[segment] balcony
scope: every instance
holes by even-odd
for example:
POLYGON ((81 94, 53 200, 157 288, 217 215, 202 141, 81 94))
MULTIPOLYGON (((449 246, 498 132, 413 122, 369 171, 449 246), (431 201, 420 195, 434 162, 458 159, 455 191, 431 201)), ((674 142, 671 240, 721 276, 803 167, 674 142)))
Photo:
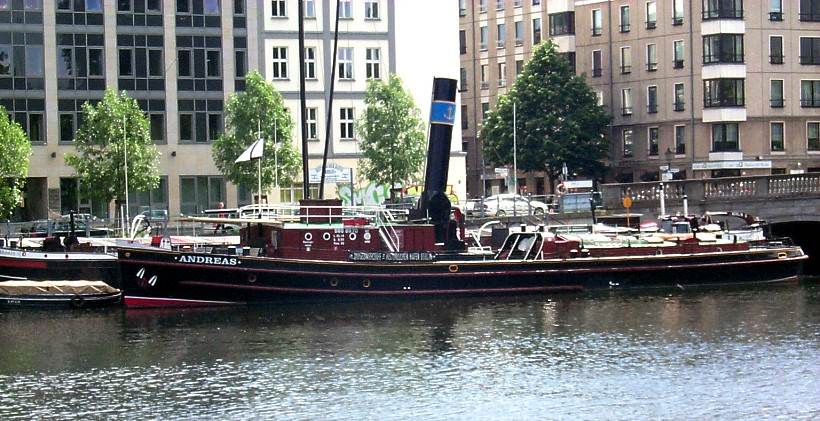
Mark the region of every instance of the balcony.
POLYGON ((770 64, 784 64, 784 56, 782 55, 770 55, 770 64))
POLYGON ((593 29, 592 27, 591 33, 593 37, 601 36, 602 34, 602 28, 600 27, 594 27, 593 29))
POLYGON ((714 9, 708 9, 703 11, 702 16, 704 21, 710 20, 725 19, 743 19, 743 8, 723 7, 719 7, 714 9))
POLYGON ((685 102, 683 101, 678 101, 673 103, 673 107, 674 111, 678 111, 678 112, 686 110, 685 109, 685 102))
POLYGON ((726 52, 725 53, 721 53, 706 55, 703 56, 703 65, 723 63, 736 64, 744 64, 744 54, 740 53, 726 52))
POLYGON ((673 63, 673 68, 676 69, 680 69, 684 68, 684 60, 680 59, 682 60, 674 60, 673 63))
POLYGON ((631 73, 632 69, 632 66, 630 65, 626 66, 621 66, 621 74, 627 74, 631 73))
POLYGON ((778 22, 783 21, 784 17, 782 12, 770 12, 769 15, 769 20, 774 22, 778 22))
POLYGON ((802 109, 803 108, 820 108, 820 97, 816 98, 802 98, 800 101, 802 109))
POLYGON ((592 71, 592 76, 595 77, 601 77, 602 73, 602 69, 600 68, 593 68, 592 71))
POLYGON ((720 97, 716 98, 704 97, 704 108, 714 108, 737 107, 745 107, 745 101, 743 97, 734 97, 731 96, 727 97, 720 97))
POLYGON ((657 113, 658 111, 658 109, 657 104, 648 104, 647 107, 647 113, 652 114, 657 113))
POLYGON ((681 143, 683 144, 678 144, 676 145, 675 154, 678 155, 683 155, 686 153, 686 149, 685 144, 681 143))
POLYGON ((498 79, 497 83, 498 85, 498 87, 505 87, 506 85, 506 79, 498 79))
POLYGON ((657 62, 649 62, 646 67, 647 69, 647 71, 652 72, 657 71, 658 67, 658 66, 657 62))
POLYGON ((503 40, 497 40, 496 46, 498 49, 502 49, 505 48, 505 41, 503 40))
POLYGON ((628 116, 632 115, 633 111, 633 108, 631 107, 622 107, 622 115, 624 116, 628 116))
POLYGON ((630 24, 621 24, 619 27, 619 31, 622 33, 626 33, 630 32, 631 26, 630 24))
POLYGON ((480 89, 485 90, 489 88, 489 83, 486 81, 481 81, 480 84, 480 89))
POLYGON ((673 17, 672 20, 672 25, 674 26, 678 26, 683 25, 684 19, 681 15, 680 17, 673 17))
POLYGON ((651 30, 651 29, 655 29, 657 26, 657 22, 655 21, 646 21, 645 25, 647 30, 648 29, 651 30))
POLYGON ((770 104, 771 108, 783 108, 784 106, 784 99, 782 98, 774 98, 770 99, 770 104))

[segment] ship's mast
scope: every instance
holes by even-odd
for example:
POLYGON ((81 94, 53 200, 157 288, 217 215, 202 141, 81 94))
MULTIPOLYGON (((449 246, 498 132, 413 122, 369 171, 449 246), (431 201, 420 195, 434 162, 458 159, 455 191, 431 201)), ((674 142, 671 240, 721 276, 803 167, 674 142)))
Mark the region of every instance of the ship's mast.
POLYGON ((303 199, 310 199, 308 158, 308 151, 306 126, 306 96, 305 92, 304 39, 304 0, 298 0, 298 29, 299 67, 300 116, 302 161, 303 185, 303 199))

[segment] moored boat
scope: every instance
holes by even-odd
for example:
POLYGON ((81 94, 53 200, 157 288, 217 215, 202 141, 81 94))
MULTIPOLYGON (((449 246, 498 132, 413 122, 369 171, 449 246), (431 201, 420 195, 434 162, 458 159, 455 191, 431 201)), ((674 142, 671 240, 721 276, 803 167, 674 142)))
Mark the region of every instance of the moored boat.
POLYGON ((121 291, 102 282, 77 280, 69 281, 45 281, 13 280, 0 282, 0 306, 7 307, 58 307, 75 308, 98 307, 117 304, 121 299, 121 291))

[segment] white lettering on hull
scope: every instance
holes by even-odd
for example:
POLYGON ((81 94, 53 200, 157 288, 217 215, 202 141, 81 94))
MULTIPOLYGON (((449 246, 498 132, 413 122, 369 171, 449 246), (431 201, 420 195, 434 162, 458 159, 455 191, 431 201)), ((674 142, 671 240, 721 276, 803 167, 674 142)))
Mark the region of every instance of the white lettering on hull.
POLYGON ((174 259, 181 263, 191 263, 211 265, 232 266, 240 265, 241 261, 239 259, 231 257, 207 256, 182 255, 174 259))

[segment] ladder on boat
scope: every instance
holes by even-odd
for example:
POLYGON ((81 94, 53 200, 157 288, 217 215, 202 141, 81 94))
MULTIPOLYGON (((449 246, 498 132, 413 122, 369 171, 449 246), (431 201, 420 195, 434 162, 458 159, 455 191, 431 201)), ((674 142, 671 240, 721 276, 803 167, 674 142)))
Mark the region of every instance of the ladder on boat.
POLYGON ((390 252, 396 252, 400 251, 399 238, 398 234, 394 227, 395 219, 391 212, 386 209, 380 209, 377 214, 378 230, 380 238, 387 246, 390 252))

